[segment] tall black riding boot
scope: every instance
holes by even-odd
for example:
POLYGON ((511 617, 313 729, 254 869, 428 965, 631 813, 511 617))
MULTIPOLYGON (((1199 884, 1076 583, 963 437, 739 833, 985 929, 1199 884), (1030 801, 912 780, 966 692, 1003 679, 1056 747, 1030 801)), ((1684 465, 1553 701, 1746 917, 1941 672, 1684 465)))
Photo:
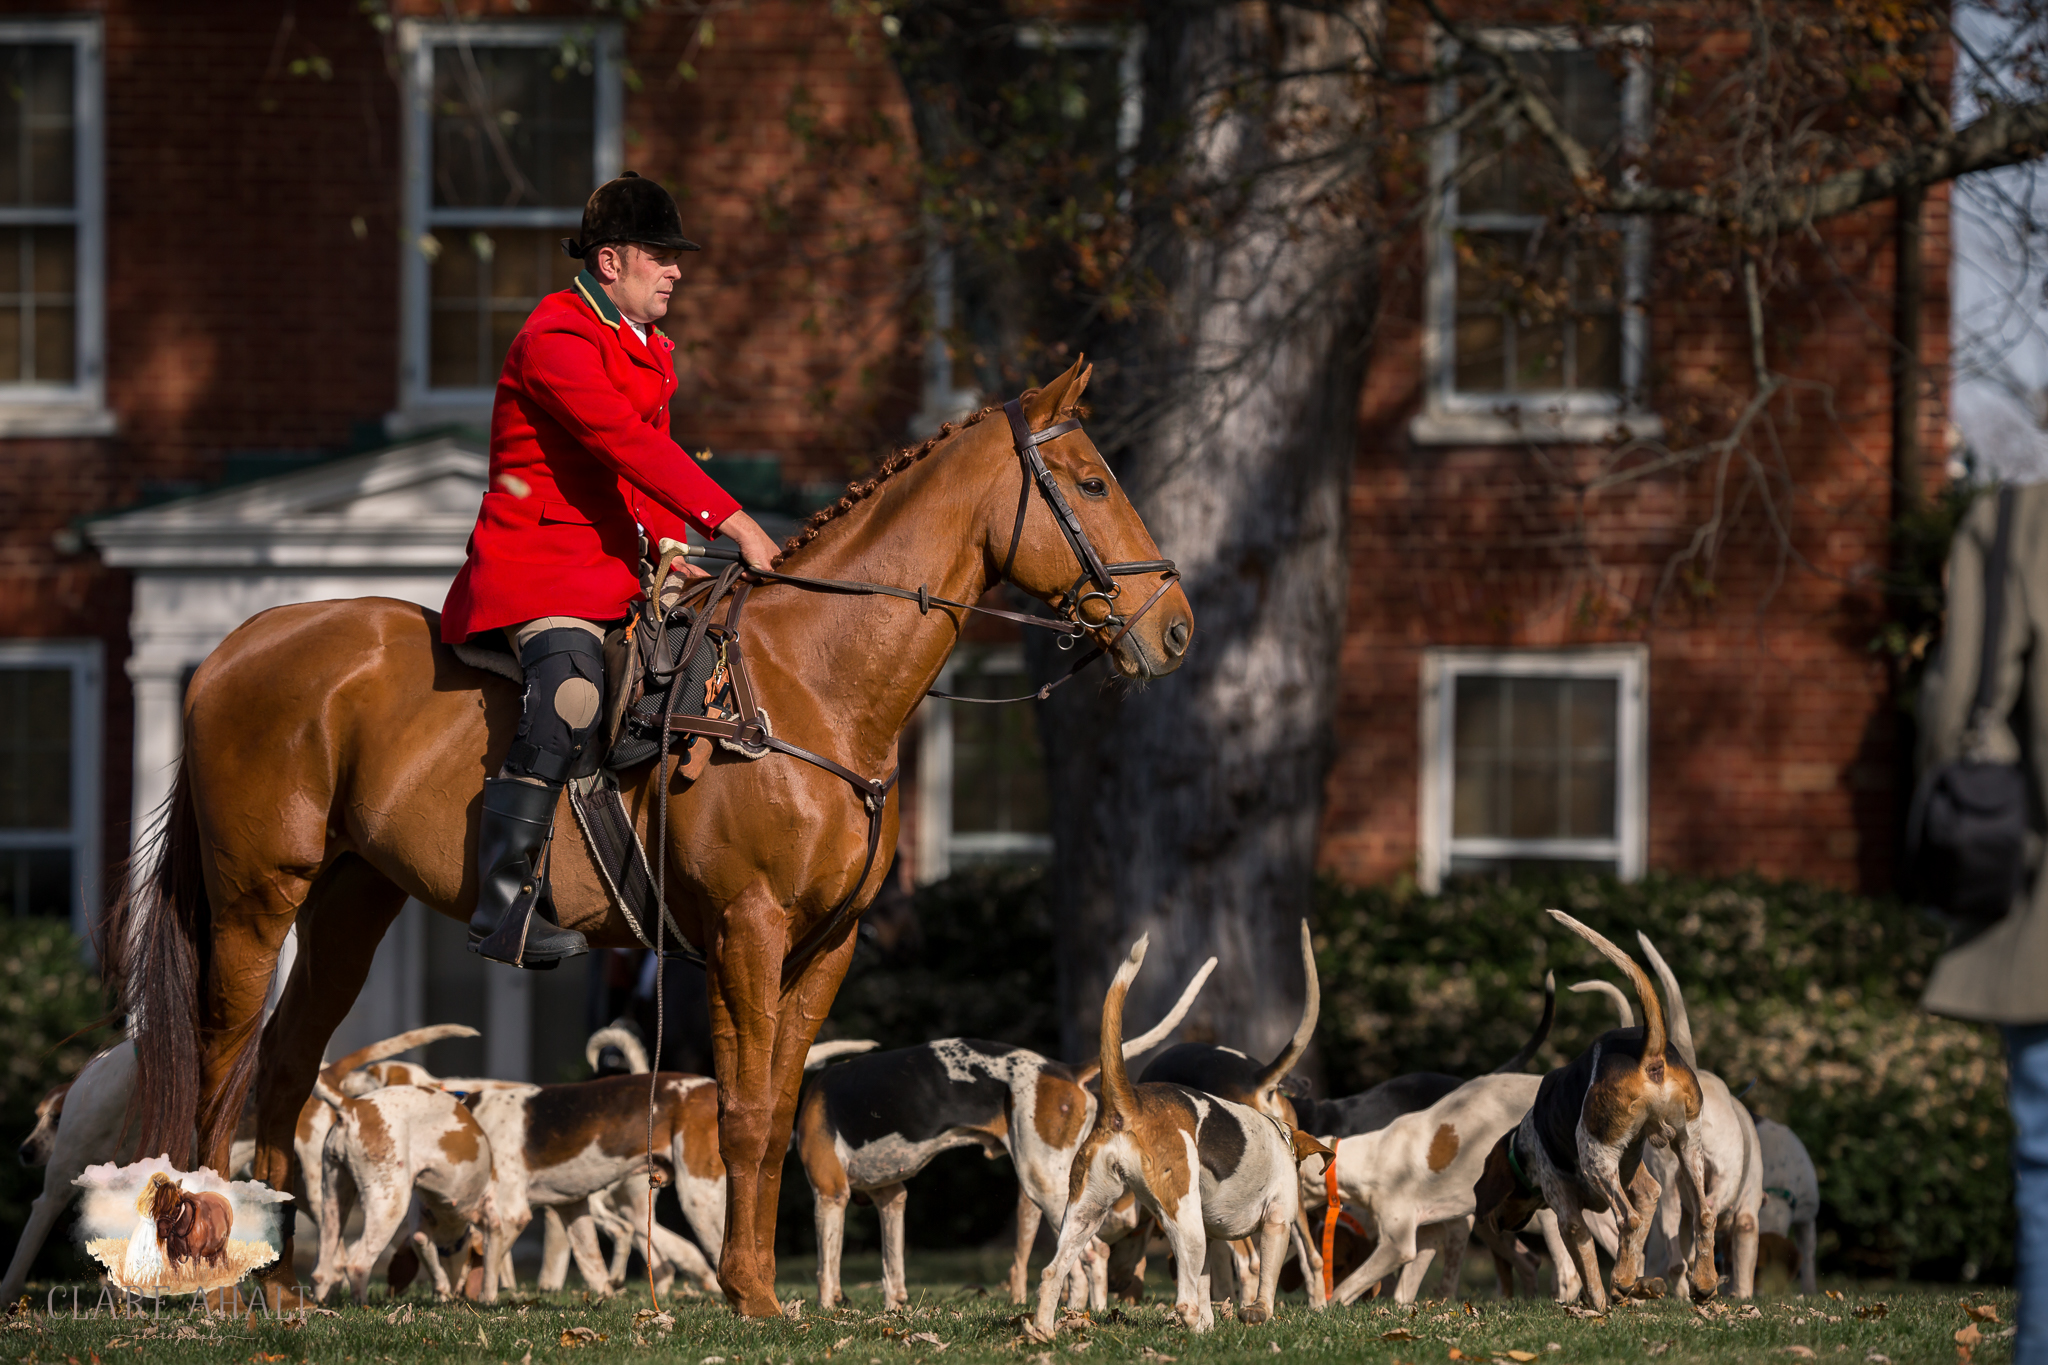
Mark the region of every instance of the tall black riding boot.
POLYGON ((552 825, 561 787, 496 777, 485 782, 478 847, 479 899, 469 925, 469 949, 491 960, 531 969, 552 969, 563 960, 589 952, 584 935, 559 926, 549 914, 537 865, 552 825))

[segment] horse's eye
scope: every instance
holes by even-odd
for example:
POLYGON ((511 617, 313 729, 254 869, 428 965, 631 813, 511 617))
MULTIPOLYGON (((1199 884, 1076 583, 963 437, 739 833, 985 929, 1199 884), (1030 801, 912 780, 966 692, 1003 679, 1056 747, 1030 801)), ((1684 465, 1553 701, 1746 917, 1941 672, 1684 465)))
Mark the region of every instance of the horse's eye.
POLYGON ((1103 497, 1107 491, 1107 486, 1104 480, 1097 478, 1090 478, 1081 481, 1078 486, 1085 495, 1092 497, 1103 497))

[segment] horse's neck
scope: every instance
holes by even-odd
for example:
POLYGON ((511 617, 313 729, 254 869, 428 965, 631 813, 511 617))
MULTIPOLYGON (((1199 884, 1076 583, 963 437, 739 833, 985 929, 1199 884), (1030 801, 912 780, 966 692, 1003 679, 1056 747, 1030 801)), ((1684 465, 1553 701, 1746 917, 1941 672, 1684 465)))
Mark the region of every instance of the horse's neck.
MULTIPOLYGON (((828 754, 878 760, 894 743, 922 695, 934 682, 958 639, 964 613, 934 607, 927 616, 903 599, 824 593, 786 586, 758 591, 744 622, 745 651, 763 692, 801 687, 832 722, 837 736, 787 737, 828 754)), ((974 603, 987 588, 988 568, 979 530, 987 493, 993 463, 972 429, 893 477, 781 566, 789 573, 818 578, 868 581, 916 590, 922 584, 936 597, 974 603)))

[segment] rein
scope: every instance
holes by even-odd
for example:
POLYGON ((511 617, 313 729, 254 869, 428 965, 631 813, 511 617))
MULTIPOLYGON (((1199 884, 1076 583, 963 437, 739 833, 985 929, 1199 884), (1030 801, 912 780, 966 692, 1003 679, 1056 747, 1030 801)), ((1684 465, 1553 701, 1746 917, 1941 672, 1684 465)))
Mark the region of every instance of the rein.
MULTIPOLYGON (((725 562, 723 573, 687 591, 683 600, 700 606, 678 661, 689 659, 710 625, 710 608, 730 593, 729 606, 719 631, 719 644, 738 710, 735 716, 677 714, 673 676, 649 675, 667 685, 657 771, 665 786, 672 734, 700 735, 735 745, 754 758, 774 750, 830 773, 849 785, 869 816, 862 870, 831 912, 784 955, 783 984, 842 927, 876 863, 885 804, 901 769, 882 780, 871 779, 830 758, 775 736, 755 699, 741 649, 741 618, 754 582, 785 584, 806 590, 861 596, 885 596, 915 602, 923 615, 934 607, 981 614, 1057 633, 1061 649, 1072 649, 1083 636, 1114 629, 1114 634, 1090 647, 1061 677, 1024 696, 1009 698, 967 697, 931 689, 925 695, 947 700, 994 705, 1042 699, 1117 645, 1180 577, 1170 559, 1104 563, 1037 448, 1082 427, 1077 418, 1059 422, 1033 433, 1017 399, 1003 404, 1024 476, 1012 536, 1000 577, 1007 582, 1016 560, 1033 490, 1045 501, 1082 571, 1055 605, 1060 617, 1053 619, 936 596, 922 583, 916 590, 860 580, 824 579, 745 566, 732 546, 685 547, 682 557, 725 562), (1137 610, 1124 617, 1115 611, 1120 575, 1162 574, 1161 584, 1137 610), (1082 612, 1090 601, 1101 604, 1103 619, 1090 622, 1082 612)), ((656 845, 665 850, 665 801, 658 802, 656 845)), ((657 631, 667 627, 657 608, 657 631)), ((657 879, 657 902, 666 904, 657 879)))
MULTIPOLYGON (((1057 633, 1061 650, 1072 650, 1090 632, 1114 628, 1116 633, 1078 658, 1065 674, 1031 693, 1009 698, 979 698, 929 689, 925 695, 944 700, 994 705, 1045 699, 1056 689, 1116 646, 1179 578, 1177 566, 1169 559, 1104 563, 1038 450, 1038 446, 1081 429, 1080 420, 1069 419, 1032 433, 1017 399, 1002 405, 1024 473, 1012 537, 999 578, 1008 582, 1018 551, 1034 487, 1042 496, 1083 571, 1057 605, 1062 615, 1055 619, 940 597, 921 584, 916 590, 862 580, 825 579, 749 567, 747 572, 760 581, 848 595, 887 596, 917 603, 921 614, 928 614, 933 606, 988 616, 1057 633), (1162 583, 1138 609, 1127 617, 1116 615, 1113 604, 1120 595, 1119 576, 1162 573, 1162 583), (1090 623, 1081 613, 1090 600, 1103 604, 1104 620, 1090 623)), ((739 563, 737 548, 727 546, 687 546, 683 557, 739 563)), ((709 594, 707 603, 725 595, 722 587, 709 594)))

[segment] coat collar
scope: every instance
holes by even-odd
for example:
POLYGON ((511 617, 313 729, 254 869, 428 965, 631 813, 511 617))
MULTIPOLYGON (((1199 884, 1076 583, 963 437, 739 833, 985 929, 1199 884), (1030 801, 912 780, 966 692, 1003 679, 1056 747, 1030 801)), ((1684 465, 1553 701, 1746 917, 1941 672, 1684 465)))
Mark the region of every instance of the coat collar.
POLYGON ((620 311, 612 301, 599 280, 586 268, 577 275, 573 287, 602 320, 616 330, 622 328, 624 320, 620 311))
POLYGON ((665 345, 667 338, 656 328, 649 326, 647 341, 643 343, 633 329, 627 326, 622 314, 596 277, 587 268, 578 273, 572 288, 596 314, 600 320, 612 328, 630 355, 643 360, 657 369, 662 368, 653 337, 662 336, 665 345))

